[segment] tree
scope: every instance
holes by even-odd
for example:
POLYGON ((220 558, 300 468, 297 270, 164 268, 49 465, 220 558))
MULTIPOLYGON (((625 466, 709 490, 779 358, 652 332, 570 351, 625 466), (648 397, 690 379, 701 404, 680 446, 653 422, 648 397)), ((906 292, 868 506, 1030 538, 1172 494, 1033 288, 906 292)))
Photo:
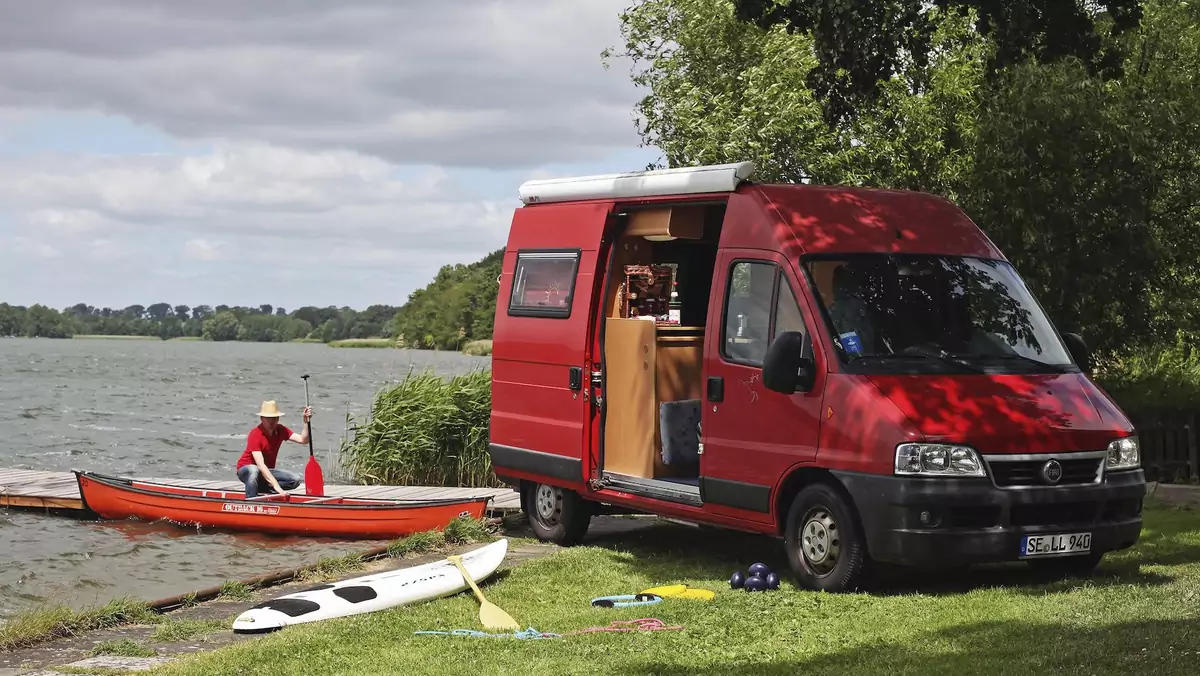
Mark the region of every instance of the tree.
POLYGON ((1104 41, 1096 20, 1102 12, 1110 36, 1118 36, 1136 27, 1142 17, 1142 0, 1095 0, 1081 4, 1076 0, 859 0, 733 0, 738 18, 764 28, 784 25, 789 32, 802 33, 813 38, 818 63, 807 71, 805 83, 824 104, 824 118, 832 124, 853 117, 861 104, 873 102, 881 91, 880 86, 905 68, 906 60, 922 68, 935 51, 931 43, 939 12, 954 11, 963 17, 973 13, 977 32, 990 39, 994 47, 985 67, 989 77, 1031 57, 1043 65, 1071 57, 1084 62, 1090 74, 1116 78, 1122 73, 1122 59, 1113 41, 1104 41))
POLYGON ((151 320, 157 322, 161 322, 172 312, 172 308, 170 304, 161 302, 150 305, 146 310, 146 316, 151 320))
POLYGON ((491 338, 498 288, 497 279, 501 273, 504 250, 500 249, 469 265, 444 265, 430 284, 413 292, 406 303, 387 321, 382 321, 383 311, 375 314, 391 336, 401 339, 404 345, 415 348, 436 349, 458 349, 468 341, 491 338))
POLYGON ((230 341, 237 340, 240 324, 236 315, 226 310, 219 312, 211 318, 204 321, 203 328, 203 336, 205 340, 218 341, 230 341))
POLYGON ((23 322, 24 308, 10 306, 8 303, 0 303, 0 337, 16 336, 19 332, 23 322))
POLYGON ((645 0, 621 15, 625 54, 634 59, 633 81, 648 91, 638 105, 642 138, 661 149, 668 167, 750 160, 758 164, 758 180, 888 187, 920 190, 943 195, 959 203, 1008 255, 1058 324, 1081 332, 1103 354, 1200 327, 1200 239, 1196 235, 1200 213, 1200 8, 1172 0, 1147 0, 1138 28, 1104 38, 1097 50, 1124 55, 1114 74, 1097 73, 1089 60, 1072 56, 1027 59, 999 67, 995 39, 980 31, 980 19, 971 12, 928 10, 922 15, 931 25, 924 58, 901 59, 877 83, 877 93, 858 102, 854 116, 828 118, 809 76, 824 51, 809 32, 759 27, 738 17, 733 0, 645 0))
POLYGON ((934 55, 923 66, 911 62, 903 72, 881 86, 880 95, 854 118, 825 124, 820 103, 805 76, 817 63, 812 38, 778 29, 762 30, 736 18, 731 0, 647 0, 622 14, 622 32, 626 42, 624 54, 633 60, 633 83, 648 90, 638 105, 639 130, 646 144, 662 149, 667 167, 753 159, 758 165, 758 180, 882 186, 931 191, 953 196, 970 166, 969 148, 974 135, 986 44, 971 32, 968 19, 954 15, 943 16, 931 38, 934 55))
POLYGON ((1104 353, 1130 346, 1171 343, 1176 332, 1200 329, 1200 154, 1200 8, 1185 2, 1148 1, 1142 29, 1125 37, 1123 49, 1129 56, 1121 79, 1107 82, 1091 76, 1084 64, 1068 59, 1051 65, 1021 64, 999 75, 981 116, 970 189, 964 190, 964 203, 1022 270, 1035 293, 1065 330, 1080 330, 1104 353))

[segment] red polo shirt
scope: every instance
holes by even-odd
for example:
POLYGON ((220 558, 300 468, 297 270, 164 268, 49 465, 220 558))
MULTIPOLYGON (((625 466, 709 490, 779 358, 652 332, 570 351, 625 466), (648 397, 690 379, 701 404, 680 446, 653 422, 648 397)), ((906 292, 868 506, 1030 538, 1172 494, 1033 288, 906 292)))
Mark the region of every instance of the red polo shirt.
POLYGON ((236 468, 256 464, 251 453, 258 451, 262 452, 266 466, 273 470, 280 447, 283 442, 289 439, 294 432, 280 423, 276 428, 274 434, 268 437, 261 425, 254 427, 248 435, 246 448, 239 459, 236 468))

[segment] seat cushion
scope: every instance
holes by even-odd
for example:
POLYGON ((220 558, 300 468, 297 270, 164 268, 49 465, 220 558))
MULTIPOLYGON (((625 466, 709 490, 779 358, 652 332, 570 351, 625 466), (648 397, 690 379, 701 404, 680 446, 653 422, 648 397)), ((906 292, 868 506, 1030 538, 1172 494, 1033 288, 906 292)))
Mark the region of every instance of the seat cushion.
POLYGON ((698 455, 700 436, 701 404, 699 399, 662 402, 659 410, 662 461, 666 464, 672 466, 698 465, 699 461, 698 455))

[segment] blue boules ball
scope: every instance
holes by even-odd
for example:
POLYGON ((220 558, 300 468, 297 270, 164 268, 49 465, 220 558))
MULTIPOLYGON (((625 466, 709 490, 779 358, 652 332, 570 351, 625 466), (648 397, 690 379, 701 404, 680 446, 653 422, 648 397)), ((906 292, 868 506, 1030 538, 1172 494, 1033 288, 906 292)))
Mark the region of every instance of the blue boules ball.
POLYGON ((760 562, 756 562, 749 567, 748 571, 751 577, 753 576, 765 578, 771 572, 768 566, 760 562))
POLYGON ((774 572, 770 572, 766 577, 767 588, 773 590, 778 589, 780 581, 779 576, 774 572))
POLYGON ((730 586, 734 589, 741 588, 745 582, 746 578, 744 574, 740 571, 737 571, 731 576, 730 581, 730 586))
POLYGON ((745 580, 744 587, 748 592, 761 591, 766 591, 767 587, 767 582, 762 577, 752 576, 745 580))

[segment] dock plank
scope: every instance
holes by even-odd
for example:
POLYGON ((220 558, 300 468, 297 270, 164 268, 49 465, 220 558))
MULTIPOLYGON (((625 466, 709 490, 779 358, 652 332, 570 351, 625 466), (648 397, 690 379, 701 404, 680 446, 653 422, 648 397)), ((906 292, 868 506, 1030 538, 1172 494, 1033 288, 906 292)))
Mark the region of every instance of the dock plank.
MULTIPOLYGON (((0 506, 83 511, 83 506, 74 475, 70 472, 6 469, 0 468, 0 506)), ((520 511, 519 495, 510 488, 491 488, 412 486, 345 485, 333 484, 325 486, 325 493, 365 499, 427 500, 472 496, 489 496, 491 500, 488 511, 495 513, 520 511)), ((235 480, 226 481, 203 479, 175 479, 160 477, 133 477, 139 480, 179 485, 217 491, 241 492, 244 484, 235 480)), ((303 486, 293 493, 303 494, 303 486)))

